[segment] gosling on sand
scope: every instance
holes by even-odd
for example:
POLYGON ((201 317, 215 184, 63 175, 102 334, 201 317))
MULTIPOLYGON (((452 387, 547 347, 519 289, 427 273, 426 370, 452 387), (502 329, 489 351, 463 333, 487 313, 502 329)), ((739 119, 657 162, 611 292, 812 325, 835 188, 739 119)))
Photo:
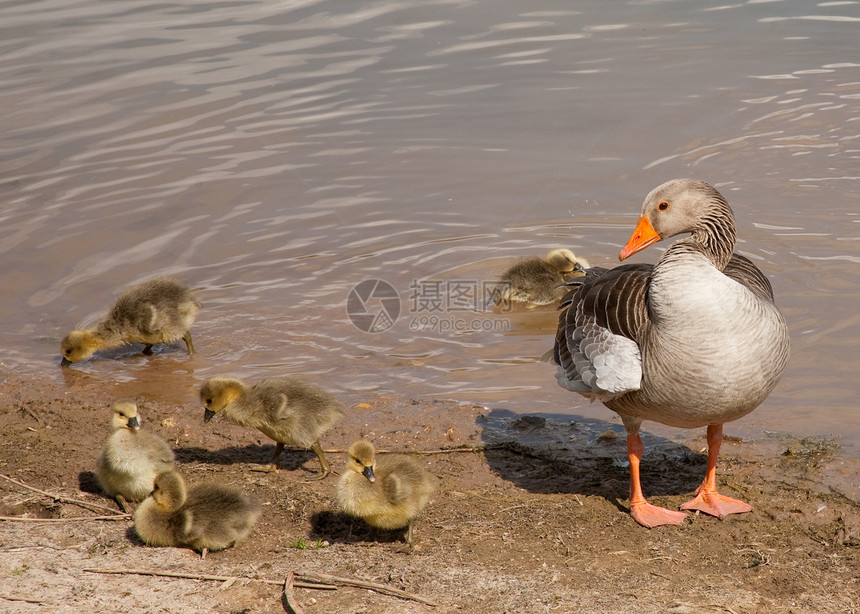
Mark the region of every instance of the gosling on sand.
POLYGON ((140 430, 140 422, 136 403, 128 400, 120 400, 112 404, 112 424, 114 431, 108 438, 97 461, 96 477, 100 486, 106 494, 115 498, 122 509, 127 513, 131 513, 128 501, 138 502, 146 498, 152 490, 155 478, 158 474, 173 469, 174 454, 169 445, 161 438, 153 433, 140 430))
POLYGON ((559 302, 569 289, 562 285, 571 278, 585 275, 584 269, 591 267, 585 259, 576 257, 569 249, 556 249, 549 252, 545 259, 534 257, 523 260, 513 265, 500 276, 500 281, 506 282, 496 300, 497 304, 505 302, 524 303, 527 309, 532 309, 539 305, 545 305, 559 302))
POLYGON ((204 559, 207 552, 228 548, 247 537, 260 514, 260 504, 237 489, 218 484, 204 483, 187 487, 181 475, 174 470, 157 475, 151 495, 141 503, 134 515, 134 528, 141 539, 150 546, 189 547, 200 552, 204 559))
POLYGON ((365 440, 359 440, 351 445, 348 451, 347 469, 338 482, 337 497, 340 509, 350 515, 361 518, 369 525, 384 529, 395 529, 406 527, 405 544, 400 550, 406 552, 413 551, 413 522, 427 504, 435 487, 435 479, 428 473, 419 459, 413 456, 402 454, 388 454, 377 457, 373 444, 365 440))
POLYGON ((268 465, 253 465, 250 470, 270 472, 277 470, 279 457, 285 445, 294 446, 311 450, 318 456, 322 470, 306 479, 313 480, 324 478, 332 471, 319 442, 321 436, 343 415, 344 407, 332 395, 318 386, 295 378, 281 377, 265 378, 250 387, 238 378, 217 376, 206 381, 200 391, 200 399, 205 408, 204 423, 220 412, 229 420, 239 425, 258 429, 276 442, 275 452, 268 465))
POLYGON ((177 280, 169 277, 159 277, 129 288, 119 298, 104 320, 94 328, 71 331, 61 342, 62 367, 90 358, 96 351, 118 347, 133 342, 145 344, 143 354, 150 355, 154 344, 169 343, 183 339, 190 355, 194 353, 190 329, 201 307, 189 288, 177 280))

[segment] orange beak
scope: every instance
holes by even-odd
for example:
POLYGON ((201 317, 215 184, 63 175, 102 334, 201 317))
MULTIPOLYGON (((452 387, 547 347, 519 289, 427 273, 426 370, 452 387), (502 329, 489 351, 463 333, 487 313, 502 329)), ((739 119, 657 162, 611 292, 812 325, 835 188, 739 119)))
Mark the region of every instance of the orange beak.
POLYGON ((654 229, 647 216, 641 216, 631 237, 619 254, 619 260, 623 261, 630 256, 646 248, 656 242, 663 238, 654 229))

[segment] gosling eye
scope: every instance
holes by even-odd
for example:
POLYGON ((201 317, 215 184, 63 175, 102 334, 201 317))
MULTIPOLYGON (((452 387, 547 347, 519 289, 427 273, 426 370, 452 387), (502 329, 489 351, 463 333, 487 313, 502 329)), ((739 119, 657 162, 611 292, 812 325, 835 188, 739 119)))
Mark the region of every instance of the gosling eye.
POLYGON ((208 406, 212 404, 212 399, 206 399, 205 404, 208 406))
POLYGON ((66 349, 65 351, 65 355, 71 355, 72 351, 71 349, 66 349))
POLYGON ((658 208, 660 211, 664 211, 669 208, 669 203, 665 201, 658 203, 658 208))

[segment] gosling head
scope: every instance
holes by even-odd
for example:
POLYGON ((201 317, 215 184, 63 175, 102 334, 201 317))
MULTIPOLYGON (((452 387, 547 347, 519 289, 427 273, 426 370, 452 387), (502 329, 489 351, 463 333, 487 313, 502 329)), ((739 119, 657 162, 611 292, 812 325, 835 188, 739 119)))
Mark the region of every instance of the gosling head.
POLYGON ((546 258, 547 262, 555 269, 564 274, 570 273, 576 270, 582 270, 582 267, 577 262, 575 255, 569 249, 556 249, 549 252, 546 258))
POLYGON ((204 422, 211 420, 215 415, 240 396, 245 387, 241 381, 236 378, 217 376, 211 378, 204 383, 200 390, 200 399, 205 409, 204 416, 204 422))
POLYGON ((185 502, 187 496, 185 483, 180 474, 175 471, 170 471, 159 474, 154 481, 153 490, 150 495, 154 500, 158 507, 165 511, 169 511, 177 509, 185 502))
POLYGON ((376 478, 374 470, 375 462, 375 448, 371 443, 365 440, 359 440, 351 445, 348 451, 348 455, 347 468, 366 477, 370 482, 374 482, 376 478))
POLYGON ((62 357, 61 366, 67 366, 71 364, 85 360, 93 355, 97 348, 97 342, 92 332, 87 330, 73 330, 61 341, 61 353, 62 357))
POLYGON ((129 400, 119 400, 112 404, 111 408, 113 412, 112 423, 114 429, 121 429, 138 430, 140 426, 137 407, 135 403, 129 400))

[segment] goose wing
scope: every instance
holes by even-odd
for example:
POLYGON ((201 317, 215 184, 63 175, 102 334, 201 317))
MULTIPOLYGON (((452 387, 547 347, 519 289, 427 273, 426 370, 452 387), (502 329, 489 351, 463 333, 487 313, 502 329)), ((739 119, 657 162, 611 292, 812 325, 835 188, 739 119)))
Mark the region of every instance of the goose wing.
POLYGON ((559 366, 557 377, 563 387, 580 393, 592 399, 606 401, 631 391, 639 389, 642 377, 642 366, 639 346, 650 323, 646 300, 653 266, 645 264, 627 264, 612 269, 594 268, 588 270, 585 277, 568 283, 573 289, 563 298, 553 357, 559 366))
POLYGON ((770 303, 774 303, 774 297, 772 287, 768 279, 756 266, 752 261, 747 258, 734 252, 723 272, 725 275, 745 286, 759 298, 770 303))

